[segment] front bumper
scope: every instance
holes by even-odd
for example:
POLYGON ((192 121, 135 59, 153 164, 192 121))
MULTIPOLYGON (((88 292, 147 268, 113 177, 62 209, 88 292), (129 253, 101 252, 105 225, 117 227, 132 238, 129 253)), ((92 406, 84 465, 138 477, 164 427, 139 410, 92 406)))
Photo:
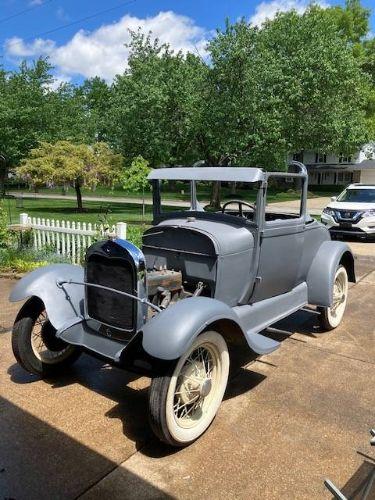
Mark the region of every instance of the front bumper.
POLYGON ((339 223, 330 215, 323 213, 322 212, 321 221, 329 230, 333 234, 344 235, 348 235, 360 237, 364 238, 373 236, 375 238, 375 216, 368 217, 362 218, 356 223, 352 223, 348 222, 339 223))

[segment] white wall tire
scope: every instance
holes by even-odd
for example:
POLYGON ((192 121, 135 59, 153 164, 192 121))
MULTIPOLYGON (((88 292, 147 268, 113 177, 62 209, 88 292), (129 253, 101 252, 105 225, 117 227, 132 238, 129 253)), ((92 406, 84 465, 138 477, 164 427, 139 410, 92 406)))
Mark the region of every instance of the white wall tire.
POLYGON ((150 393, 150 421, 155 434, 163 441, 174 446, 187 446, 203 434, 212 422, 219 408, 226 389, 229 371, 229 354, 227 345, 223 337, 215 331, 207 331, 197 337, 191 346, 177 362, 169 375, 155 378, 151 384, 150 393))
POLYGON ((346 307, 348 295, 348 276, 345 267, 340 265, 337 269, 335 274, 332 293, 333 295, 333 302, 331 307, 319 307, 320 315, 320 322, 322 329, 327 331, 332 330, 339 326, 343 318, 346 307))

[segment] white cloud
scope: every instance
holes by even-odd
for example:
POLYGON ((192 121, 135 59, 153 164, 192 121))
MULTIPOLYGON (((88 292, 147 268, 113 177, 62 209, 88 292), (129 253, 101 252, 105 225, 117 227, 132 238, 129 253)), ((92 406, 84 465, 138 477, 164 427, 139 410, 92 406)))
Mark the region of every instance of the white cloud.
POLYGON ((31 0, 29 3, 29 5, 33 6, 36 5, 42 5, 44 2, 44 0, 31 0))
MULTIPOLYGON (((267 19, 273 19, 278 12, 285 12, 294 9, 301 15, 307 9, 311 2, 306 0, 272 0, 269 2, 263 2, 257 5, 254 15, 250 19, 250 23, 257 26, 261 26, 267 19)), ((328 7, 329 4, 322 0, 314 3, 324 8, 328 7)))
POLYGON ((163 42, 168 42, 174 50, 180 50, 184 53, 197 51, 204 56, 207 34, 206 30, 196 25, 191 18, 168 11, 144 19, 128 15, 123 16, 118 22, 104 25, 92 32, 81 30, 77 32, 69 42, 64 45, 58 46, 53 40, 38 39, 26 44, 22 39, 15 37, 6 41, 5 47, 8 57, 35 57, 40 55, 49 56, 52 64, 56 66, 58 72, 66 77, 81 75, 85 77, 99 76, 109 81, 117 74, 122 73, 127 66, 129 51, 124 45, 130 41, 129 29, 135 31, 140 27, 144 33, 152 32, 152 36, 163 42))

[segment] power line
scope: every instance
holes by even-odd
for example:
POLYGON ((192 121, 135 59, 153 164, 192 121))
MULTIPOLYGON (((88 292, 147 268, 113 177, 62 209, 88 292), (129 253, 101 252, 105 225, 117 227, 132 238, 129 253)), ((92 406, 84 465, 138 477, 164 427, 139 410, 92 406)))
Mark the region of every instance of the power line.
POLYGON ((27 8, 13 14, 7 17, 0 19, 0 23, 3 23, 22 15, 37 8, 41 7, 55 0, 45 0, 45 1, 41 3, 37 3, 27 8))
POLYGON ((115 10, 130 4, 134 3, 138 0, 129 0, 131 1, 124 2, 114 7, 99 11, 89 16, 86 16, 77 20, 52 29, 47 31, 36 34, 28 37, 21 40, 17 40, 7 44, 7 48, 11 46, 37 38, 43 37, 50 34, 54 33, 58 31, 81 23, 115 10))

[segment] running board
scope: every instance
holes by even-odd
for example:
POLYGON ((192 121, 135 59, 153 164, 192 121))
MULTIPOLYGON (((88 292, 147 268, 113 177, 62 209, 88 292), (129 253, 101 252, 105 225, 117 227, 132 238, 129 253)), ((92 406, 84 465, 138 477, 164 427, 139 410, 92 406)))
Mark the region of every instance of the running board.
POLYGON ((295 312, 307 305, 308 301, 307 294, 307 284, 303 282, 287 293, 248 305, 234 307, 233 311, 238 316, 239 322, 242 327, 249 344, 256 353, 263 354, 268 354, 278 348, 280 343, 259 333, 271 325, 295 312))

